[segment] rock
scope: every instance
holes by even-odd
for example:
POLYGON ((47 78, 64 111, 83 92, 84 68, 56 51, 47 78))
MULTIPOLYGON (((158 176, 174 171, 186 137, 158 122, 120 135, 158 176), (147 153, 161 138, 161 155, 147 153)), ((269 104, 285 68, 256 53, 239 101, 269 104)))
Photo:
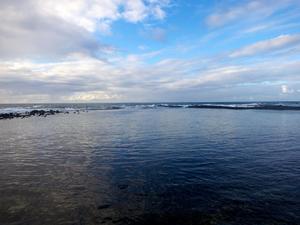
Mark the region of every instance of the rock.
POLYGON ((28 112, 22 113, 17 113, 19 112, 11 113, 0 113, 0 119, 8 119, 19 118, 23 119, 32 116, 38 116, 47 117, 49 115, 54 115, 62 112, 58 110, 33 110, 28 112))

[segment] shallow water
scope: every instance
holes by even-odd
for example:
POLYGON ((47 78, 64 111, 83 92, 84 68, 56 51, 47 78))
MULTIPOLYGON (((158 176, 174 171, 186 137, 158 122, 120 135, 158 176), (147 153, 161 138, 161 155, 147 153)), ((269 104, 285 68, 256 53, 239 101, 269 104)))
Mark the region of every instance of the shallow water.
POLYGON ((300 224, 300 111, 288 111, 256 110, 238 111, 223 109, 162 108, 154 109, 133 108, 117 110, 93 111, 77 114, 60 114, 44 118, 34 117, 23 119, 0 120, 0 225, 27 224, 33 225, 86 224, 198 224, 239 225, 300 224))

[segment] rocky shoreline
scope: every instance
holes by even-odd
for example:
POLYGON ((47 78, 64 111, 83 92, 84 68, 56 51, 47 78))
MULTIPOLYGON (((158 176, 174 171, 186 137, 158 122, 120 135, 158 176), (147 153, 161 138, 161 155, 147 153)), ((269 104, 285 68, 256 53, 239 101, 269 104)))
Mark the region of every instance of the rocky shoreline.
POLYGON ((21 119, 26 118, 33 116, 37 116, 46 117, 48 116, 57 114, 62 113, 69 113, 68 111, 52 110, 31 110, 33 111, 23 112, 16 112, 4 113, 0 113, 0 120, 3 119, 4 119, 23 118, 21 119))

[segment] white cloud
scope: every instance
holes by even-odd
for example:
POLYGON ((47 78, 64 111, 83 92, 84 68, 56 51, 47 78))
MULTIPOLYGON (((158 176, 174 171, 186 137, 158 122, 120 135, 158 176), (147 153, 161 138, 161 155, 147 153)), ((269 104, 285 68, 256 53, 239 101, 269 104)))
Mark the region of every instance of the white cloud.
POLYGON ((294 89, 288 87, 288 85, 281 85, 281 92, 284 94, 289 94, 294 93, 294 89))
POLYGON ((116 94, 110 94, 103 91, 89 91, 85 92, 76 92, 70 96, 66 97, 65 98, 66 101, 77 101, 81 102, 94 101, 107 101, 120 100, 121 98, 121 96, 116 94))
POLYGON ((289 5, 294 0, 286 0, 282 1, 278 0, 251 0, 249 1, 244 1, 240 4, 229 8, 222 7, 208 16, 206 20, 207 25, 212 27, 216 27, 224 25, 234 21, 240 20, 246 20, 252 18, 256 19, 264 18, 271 15, 279 9, 281 9, 289 5))
POLYGON ((264 53, 276 50, 287 47, 289 47, 292 45, 300 43, 300 35, 298 34, 296 35, 281 35, 275 38, 258 42, 248 46, 242 48, 230 54, 230 57, 239 57, 248 56, 260 53, 264 53))
POLYGON ((255 11, 258 9, 262 8, 263 4, 263 1, 251 1, 244 5, 237 6, 232 8, 219 10, 219 12, 216 12, 208 16, 207 21, 206 21, 209 26, 218 26, 223 25, 227 23, 243 16, 250 11, 255 11))
POLYGON ((282 85, 281 88, 281 92, 283 93, 287 93, 288 92, 288 88, 287 85, 282 85))
POLYGON ((284 80, 286 86, 282 86, 282 92, 292 94, 292 90, 299 90, 288 87, 292 82, 295 86, 299 80, 298 74, 300 66, 300 61, 277 63, 273 61, 256 64, 242 65, 219 65, 216 61, 209 63, 196 59, 185 60, 181 59, 165 59, 153 64, 148 64, 145 60, 160 53, 154 52, 152 53, 112 58, 108 60, 100 60, 81 54, 75 55, 61 62, 51 63, 39 63, 27 60, 0 62, 0 86, 1 94, 0 101, 17 102, 43 101, 47 102, 54 101, 58 102, 73 101, 127 101, 161 100, 162 96, 171 96, 180 93, 181 97, 197 93, 205 96, 214 95, 218 92, 223 92, 225 96, 232 95, 234 89, 243 87, 253 91, 259 85, 275 85, 282 84, 284 80))
POLYGON ((152 1, 148 2, 144 0, 76 0, 72 1, 66 0, 35 0, 37 3, 37 9, 48 15, 58 17, 67 22, 75 25, 79 25, 90 32, 94 32, 99 28, 107 31, 111 22, 121 19, 125 19, 126 21, 135 23, 140 22, 151 16, 157 19, 164 19, 165 13, 163 9, 167 4, 169 2, 164 2, 152 1))
POLYGON ((197 75, 191 78, 179 79, 173 82, 167 83, 166 86, 167 88, 175 90, 180 89, 185 89, 197 87, 202 86, 208 86, 218 84, 216 83, 221 82, 225 83, 229 80, 235 80, 239 78, 242 74, 249 73, 254 70, 251 68, 244 67, 238 66, 229 66, 227 67, 223 67, 212 69, 206 70, 201 72, 197 75))
POLYGON ((104 54, 107 49, 112 49, 112 47, 101 43, 93 34, 96 30, 103 34, 111 34, 111 25, 118 20, 123 20, 133 23, 142 22, 148 19, 152 19, 159 20, 163 19, 165 14, 164 10, 168 5, 169 1, 129 0, 76 0, 72 1, 68 0, 2 0, 0 3, 0 50, 1 48, 0 57, 3 58, 58 58, 74 52, 82 52, 86 54, 95 55, 104 54))
POLYGON ((256 25, 247 29, 242 32, 247 33, 255 33, 259 31, 265 30, 270 28, 272 25, 268 24, 262 24, 260 25, 256 25))
POLYGON ((127 21, 135 23, 143 20, 147 15, 147 10, 145 5, 143 1, 139 0, 133 0, 125 2, 123 16, 127 21))

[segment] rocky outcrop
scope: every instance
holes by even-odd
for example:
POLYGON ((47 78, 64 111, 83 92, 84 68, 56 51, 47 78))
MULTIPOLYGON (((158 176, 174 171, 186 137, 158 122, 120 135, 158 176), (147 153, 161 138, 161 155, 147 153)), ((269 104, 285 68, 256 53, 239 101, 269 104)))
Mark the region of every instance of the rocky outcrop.
POLYGON ((56 110, 33 110, 23 113, 18 112, 4 113, 0 113, 0 120, 3 119, 23 118, 25 118, 33 116, 41 116, 46 117, 50 115, 54 115, 60 113, 62 113, 62 111, 56 110))

